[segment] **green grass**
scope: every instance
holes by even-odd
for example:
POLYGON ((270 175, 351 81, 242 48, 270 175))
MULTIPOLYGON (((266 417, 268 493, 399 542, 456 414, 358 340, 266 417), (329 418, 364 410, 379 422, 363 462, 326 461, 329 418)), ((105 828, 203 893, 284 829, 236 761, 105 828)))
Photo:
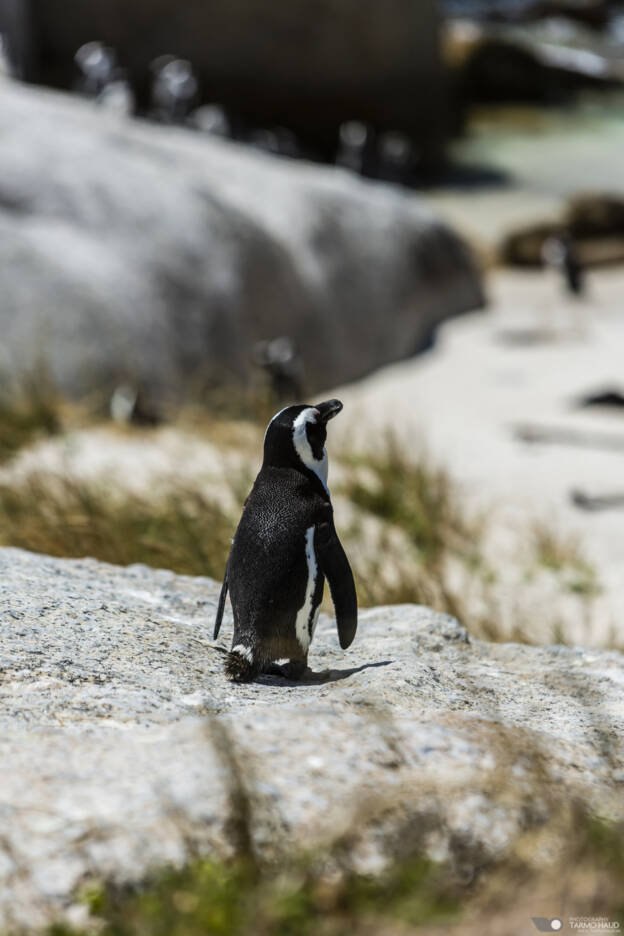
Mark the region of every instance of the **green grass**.
MULTIPOLYGON (((509 848, 489 858, 474 856, 468 863, 461 859, 462 845, 457 840, 458 859, 438 863, 418 853, 396 860, 376 876, 357 873, 350 867, 347 851, 340 843, 313 857, 300 854, 270 865, 247 852, 228 861, 196 858, 183 868, 165 868, 136 885, 92 884, 82 894, 100 936, 340 936, 363 936, 455 933, 479 936, 483 931, 527 932, 531 915, 540 915, 540 907, 549 906, 557 913, 564 904, 568 916, 596 915, 624 925, 624 902, 621 885, 624 875, 624 826, 596 818, 571 797, 559 794, 548 777, 533 778, 532 794, 539 800, 550 788, 551 815, 546 821, 531 809, 532 796, 528 790, 526 828, 509 848), (503 926, 491 926, 494 919, 504 920, 503 926)), ((48 936, 87 936, 87 932, 59 923, 48 930, 48 936)), ((508 779, 503 769, 498 779, 505 782, 490 794, 511 805, 508 779)))
MULTIPOLYGON (((305 936, 322 932, 328 936, 346 936, 358 928, 362 921, 374 919, 385 925, 398 921, 414 926, 434 922, 449 922, 456 911, 456 900, 441 866, 422 858, 401 863, 376 879, 360 875, 327 873, 302 859, 279 869, 259 869, 257 865, 240 859, 229 862, 198 860, 181 869, 167 869, 155 875, 141 886, 122 888, 111 886, 92 889, 86 898, 92 914, 102 922, 98 932, 104 936, 282 936, 305 936)), ((51 936, 70 936, 74 931, 61 925, 51 929, 51 936)))

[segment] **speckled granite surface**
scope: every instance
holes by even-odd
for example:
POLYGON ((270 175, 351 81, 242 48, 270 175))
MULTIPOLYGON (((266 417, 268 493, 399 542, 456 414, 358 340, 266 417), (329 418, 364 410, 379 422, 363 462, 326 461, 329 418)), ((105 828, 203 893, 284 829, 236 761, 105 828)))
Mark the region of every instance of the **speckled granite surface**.
POLYGON ((140 567, 119 568, 88 560, 58 560, 6 548, 0 551, 0 817, 0 924, 16 921, 36 926, 70 905, 77 890, 88 875, 134 878, 163 861, 182 861, 190 847, 227 854, 230 777, 218 749, 214 719, 224 727, 242 766, 256 807, 255 838, 266 852, 319 843, 352 828, 354 862, 374 870, 400 841, 413 845, 418 837, 435 855, 447 855, 458 840, 481 852, 505 848, 526 822, 527 804, 547 812, 560 792, 576 792, 603 814, 619 811, 624 780, 624 657, 616 652, 473 642, 457 622, 421 607, 401 606, 362 611, 358 636, 348 653, 340 651, 332 619, 321 618, 310 656, 311 672, 301 685, 266 676, 246 687, 226 683, 220 668, 231 630, 229 611, 217 646, 210 639, 219 586, 213 582, 140 567), (549 775, 537 781, 536 758, 549 775))

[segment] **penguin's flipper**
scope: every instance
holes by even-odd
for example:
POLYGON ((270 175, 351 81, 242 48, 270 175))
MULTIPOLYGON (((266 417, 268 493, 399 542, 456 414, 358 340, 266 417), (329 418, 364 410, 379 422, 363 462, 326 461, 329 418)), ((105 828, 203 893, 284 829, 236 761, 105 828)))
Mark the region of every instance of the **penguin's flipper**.
POLYGON ((320 568, 328 581, 335 609, 340 645, 342 649, 347 649, 353 641, 357 628, 357 596, 352 572, 346 555, 337 534, 332 520, 320 524, 317 528, 317 552, 320 568))
POLYGON ((228 589, 228 567, 227 564, 219 599, 213 634, 213 640, 217 639, 220 629, 222 621, 228 589))

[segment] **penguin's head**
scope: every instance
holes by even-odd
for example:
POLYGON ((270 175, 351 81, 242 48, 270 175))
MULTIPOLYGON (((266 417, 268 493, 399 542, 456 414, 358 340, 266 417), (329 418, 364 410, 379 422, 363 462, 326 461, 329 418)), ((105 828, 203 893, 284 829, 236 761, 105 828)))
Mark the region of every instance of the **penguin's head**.
POLYGON ((327 488, 327 454, 325 448, 327 432, 327 422, 342 410, 342 403, 335 398, 315 405, 300 404, 287 407, 276 414, 267 427, 264 442, 264 466, 305 468, 317 475, 327 488))

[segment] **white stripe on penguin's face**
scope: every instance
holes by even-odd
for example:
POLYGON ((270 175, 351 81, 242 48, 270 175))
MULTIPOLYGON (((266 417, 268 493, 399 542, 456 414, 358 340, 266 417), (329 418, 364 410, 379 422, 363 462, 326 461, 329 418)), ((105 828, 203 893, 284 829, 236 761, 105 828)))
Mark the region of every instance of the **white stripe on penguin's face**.
POLYGON ((328 473, 328 461, 326 449, 324 447, 322 458, 318 461, 314 456, 307 435, 306 427, 307 423, 315 423, 320 414, 316 408, 308 407, 301 412, 293 422, 293 445, 299 457, 305 466, 317 475, 329 494, 327 483, 328 473))

